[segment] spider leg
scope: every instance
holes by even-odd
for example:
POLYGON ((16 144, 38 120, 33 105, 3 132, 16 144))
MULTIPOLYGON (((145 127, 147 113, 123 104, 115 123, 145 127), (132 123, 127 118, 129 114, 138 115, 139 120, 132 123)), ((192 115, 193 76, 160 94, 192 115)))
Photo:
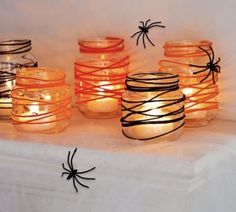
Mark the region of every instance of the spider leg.
POLYGON ((132 35, 131 38, 135 37, 137 34, 142 33, 141 29, 140 31, 137 32, 132 35))
POLYGON ((155 46, 153 42, 151 41, 147 33, 145 35, 149 42, 154 46, 155 46))
POLYGON ((209 71, 206 77, 199 82, 201 82, 205 81, 209 76, 211 73, 211 71, 209 71))
POLYGON ((75 154, 77 150, 77 149, 76 147, 73 153, 70 161, 71 163, 70 162, 72 169, 74 169, 73 166, 73 159, 75 154))
POLYGON ((203 72, 209 69, 208 66, 207 68, 194 72, 194 74, 202 73, 203 72))
POLYGON ((140 37, 143 33, 142 31, 138 36, 136 42, 136 46, 138 46, 140 37))
POLYGON ((75 179, 77 183, 78 183, 82 186, 88 188, 90 187, 82 183, 75 177, 72 179, 75 179))
POLYGON ((61 178, 62 177, 65 175, 63 174, 70 174, 67 172, 62 172, 61 178))
POLYGON ((218 60, 214 63, 215 65, 219 63, 221 60, 219 57, 218 60))
POLYGON ((95 178, 83 177, 77 174, 76 175, 76 176, 82 179, 89 180, 95 180, 95 178))
POLYGON ((199 46, 199 50, 200 49, 205 52, 208 56, 211 63, 212 59, 210 53, 205 49, 199 46))
POLYGON ((211 46, 209 47, 212 53, 212 60, 214 63, 215 54, 212 47, 211 46))
POLYGON ((78 193, 78 189, 75 183, 75 179, 77 178, 73 177, 73 184, 76 191, 76 193, 78 193))
POLYGON ((68 165, 71 170, 72 170, 72 168, 70 164, 70 151, 68 152, 67 163, 68 165))
POLYGON ((147 26, 147 27, 157 24, 161 24, 163 22, 160 21, 158 22, 153 22, 147 26))
POLYGON ((154 25, 147 27, 148 30, 154 27, 158 27, 165 28, 165 26, 163 25, 154 25))
POLYGON ((148 23, 151 19, 148 19, 145 23, 144 27, 146 28, 148 23))
POLYGON ((143 21, 140 21, 140 22, 142 25, 143 28, 145 26, 143 21))
POLYGON ((89 172, 95 169, 97 167, 93 167, 93 168, 83 171, 79 172, 77 172, 77 174, 81 174, 89 172))
POLYGON ((64 163, 63 162, 62 165, 63 169, 69 172, 71 171, 69 170, 66 168, 65 167, 64 163))
POLYGON ((142 39, 144 48, 146 48, 145 39, 145 33, 143 33, 142 39))
POLYGON ((213 82, 215 85, 215 78, 214 71, 212 71, 212 76, 213 82))
POLYGON ((203 68, 209 67, 205 65, 203 66, 197 65, 189 64, 190 67, 203 68))

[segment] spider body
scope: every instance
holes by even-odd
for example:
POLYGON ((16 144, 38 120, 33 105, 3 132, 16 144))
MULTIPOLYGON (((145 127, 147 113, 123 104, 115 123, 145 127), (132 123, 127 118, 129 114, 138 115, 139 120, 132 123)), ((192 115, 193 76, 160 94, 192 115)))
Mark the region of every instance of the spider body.
POLYGON ((90 169, 84 171, 80 171, 80 172, 76 169, 74 169, 73 160, 75 154, 77 150, 77 148, 76 147, 71 157, 70 158, 70 154, 71 152, 69 151, 67 159, 67 163, 68 167, 65 167, 64 163, 62 163, 62 168, 66 171, 62 172, 61 178, 62 177, 65 175, 69 175, 67 176, 67 180, 68 180, 72 179, 74 187, 76 191, 76 194, 78 191, 78 187, 77 189, 76 183, 77 183, 82 186, 86 188, 88 188, 90 187, 82 183, 77 179, 79 178, 85 180, 95 180, 95 178, 85 177, 81 176, 82 174, 87 173, 95 169, 97 167, 94 167, 90 169))
POLYGON ((138 26, 139 30, 139 31, 136 32, 130 37, 133 38, 136 36, 137 36, 136 43, 137 47, 139 43, 139 39, 140 39, 142 35, 142 40, 144 48, 146 48, 146 44, 145 39, 147 39, 151 45, 155 46, 154 44, 149 37, 148 34, 151 28, 156 27, 166 28, 165 27, 165 26, 160 24, 163 22, 153 22, 149 24, 148 24, 151 20, 152 19, 148 19, 144 24, 144 21, 140 21, 141 25, 142 26, 138 26))
POLYGON ((196 74, 201 73, 207 71, 208 71, 208 74, 199 82, 203 82, 211 75, 212 75, 212 79, 214 84, 215 84, 215 74, 217 74, 221 72, 221 68, 219 64, 219 63, 221 59, 219 57, 217 61, 215 61, 215 54, 213 48, 210 46, 209 48, 211 52, 211 54, 205 49, 201 47, 198 48, 200 49, 206 53, 209 59, 209 63, 208 61, 207 64, 202 66, 201 65, 197 65, 189 64, 189 66, 199 68, 201 68, 202 69, 193 73, 196 74))

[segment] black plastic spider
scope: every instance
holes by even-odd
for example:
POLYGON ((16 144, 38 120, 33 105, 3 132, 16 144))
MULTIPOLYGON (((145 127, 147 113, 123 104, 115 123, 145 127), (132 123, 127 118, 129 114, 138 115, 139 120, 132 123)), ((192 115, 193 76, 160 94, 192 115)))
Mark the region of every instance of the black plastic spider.
POLYGON ((148 22, 152 20, 150 19, 148 19, 145 23, 145 25, 143 21, 141 21, 139 22, 143 25, 137 27, 141 30, 137 32, 132 35, 131 38, 134 38, 137 34, 138 36, 136 42, 136 46, 138 46, 140 37, 142 36, 142 39, 144 48, 146 48, 145 37, 146 37, 149 42, 150 42, 152 46, 155 46, 153 42, 150 39, 148 35, 150 29, 154 27, 158 27, 165 28, 165 26, 163 25, 159 25, 163 22, 153 22, 148 25, 148 22))
POLYGON ((195 72, 193 73, 196 74, 204 72, 208 70, 210 70, 209 71, 206 77, 205 77, 199 82, 202 82, 206 80, 210 75, 211 73, 212 75, 213 82, 215 85, 215 73, 221 73, 221 67, 217 64, 221 61, 220 56, 216 62, 214 62, 215 58, 215 54, 213 48, 210 46, 209 48, 211 52, 211 54, 205 49, 201 47, 198 47, 207 54, 209 58, 209 62, 207 62, 207 64, 203 66, 190 64, 188 65, 192 67, 202 68, 203 69, 195 72))
POLYGON ((66 172, 62 172, 61 178, 65 174, 67 174, 68 175, 67 180, 73 179, 73 184, 77 194, 78 191, 77 186, 76 187, 76 182, 80 185, 84 187, 88 188, 90 187, 80 182, 77 178, 80 178, 86 180, 95 180, 95 178, 92 178, 80 176, 80 175, 91 171, 95 169, 97 167, 94 167, 90 169, 84 171, 78 172, 78 170, 73 168, 73 158, 77 150, 77 148, 76 147, 71 157, 70 159, 70 151, 69 151, 67 159, 67 163, 69 168, 66 168, 63 162, 62 165, 62 166, 65 171, 66 169, 66 172))

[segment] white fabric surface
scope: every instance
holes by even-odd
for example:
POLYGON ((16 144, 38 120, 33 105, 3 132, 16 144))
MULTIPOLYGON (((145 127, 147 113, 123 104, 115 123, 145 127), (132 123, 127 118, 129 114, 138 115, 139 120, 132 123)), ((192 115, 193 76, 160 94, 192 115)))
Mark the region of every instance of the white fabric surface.
POLYGON ((209 126, 203 128, 187 129, 179 140, 172 142, 164 142, 159 144, 135 145, 127 143, 121 132, 119 119, 101 120, 91 120, 83 117, 75 110, 71 125, 65 132, 53 135, 42 135, 28 134, 15 131, 11 124, 6 122, 0 122, 1 133, 0 138, 0 212, 63 212, 67 211, 98 212, 124 212, 128 211, 143 212, 149 211, 168 212, 236 212, 236 122, 214 120, 209 126), (71 182, 60 176, 62 171, 61 163, 66 161, 68 150, 73 150, 75 146, 79 148, 74 160, 75 168, 83 170, 96 166, 95 170, 86 175, 90 177, 95 177, 96 181, 84 181, 91 189, 80 188, 77 195, 71 182))

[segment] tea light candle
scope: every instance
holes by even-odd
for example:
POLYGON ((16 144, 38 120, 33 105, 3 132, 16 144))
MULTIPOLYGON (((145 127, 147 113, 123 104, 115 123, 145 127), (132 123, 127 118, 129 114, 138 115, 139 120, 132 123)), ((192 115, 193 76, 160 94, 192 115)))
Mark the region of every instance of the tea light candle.
POLYGON ((11 106, 12 108, 11 102, 11 98, 0 98, 0 116, 7 116, 11 114, 11 106))
MULTIPOLYGON (((168 123, 169 118, 164 115, 169 112, 160 109, 153 109, 159 107, 164 106, 164 105, 158 102, 154 103, 151 103, 143 106, 141 110, 142 111, 149 111, 145 113, 149 116, 157 117, 160 116, 164 116, 164 117, 158 119, 159 122, 163 122, 163 123, 164 124, 152 124, 138 125, 132 128, 129 132, 133 134, 134 137, 139 138, 147 138, 154 137, 156 134, 163 135, 166 133, 170 132, 175 128, 174 123, 168 123), (165 123, 164 122, 166 121, 167 121, 167 123, 165 123)), ((144 116, 137 115, 132 118, 135 120, 144 120, 148 117, 144 116)))
POLYGON ((201 109, 202 105, 197 104, 197 102, 194 106, 194 100, 198 100, 192 96, 196 91, 195 92, 193 88, 185 88, 183 89, 182 90, 185 95, 187 100, 189 97, 191 103, 185 103, 185 113, 186 119, 202 119, 206 118, 207 113, 206 110, 198 110, 201 109), (192 111, 188 113, 189 112, 187 112, 190 107, 192 111), (194 111, 195 110, 197 111, 194 111))
POLYGON ((42 115, 48 112, 46 111, 42 111, 39 109, 40 107, 38 103, 36 102, 32 102, 32 105, 29 106, 29 111, 24 113, 20 116, 19 117, 18 121, 19 121, 22 123, 20 127, 21 130, 28 132, 35 132, 46 131, 52 129, 56 127, 56 122, 57 120, 56 115, 52 114, 48 114, 44 115, 42 115))
POLYGON ((119 86, 106 85, 110 83, 108 82, 104 81, 106 82, 100 82, 98 83, 99 87, 98 90, 102 90, 98 92, 98 96, 101 96, 101 99, 100 99, 89 101, 87 105, 89 110, 93 112, 105 113, 108 112, 116 111, 118 108, 118 99, 114 98, 104 97, 107 95, 103 92, 105 88, 107 91, 111 91, 119 88, 119 86))

